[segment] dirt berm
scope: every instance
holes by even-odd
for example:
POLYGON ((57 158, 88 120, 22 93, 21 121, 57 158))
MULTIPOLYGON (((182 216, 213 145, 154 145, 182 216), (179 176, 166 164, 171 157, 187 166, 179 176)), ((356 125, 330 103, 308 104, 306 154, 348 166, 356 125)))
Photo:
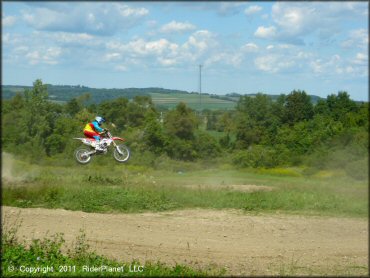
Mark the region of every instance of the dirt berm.
POLYGON ((84 230, 91 248, 108 257, 128 262, 137 259, 141 262, 148 260, 155 262, 159 260, 170 265, 177 263, 190 265, 195 268, 213 266, 225 268, 229 275, 321 274, 326 275, 355 274, 364 275, 368 274, 368 223, 367 219, 288 215, 282 214, 248 214, 235 210, 207 210, 197 209, 155 213, 119 214, 103 214, 55 209, 2 207, 3 219, 14 220, 19 212, 23 222, 18 234, 27 240, 44 237, 47 231, 49 235, 59 232, 63 233, 68 245, 77 238, 80 228, 84 230))

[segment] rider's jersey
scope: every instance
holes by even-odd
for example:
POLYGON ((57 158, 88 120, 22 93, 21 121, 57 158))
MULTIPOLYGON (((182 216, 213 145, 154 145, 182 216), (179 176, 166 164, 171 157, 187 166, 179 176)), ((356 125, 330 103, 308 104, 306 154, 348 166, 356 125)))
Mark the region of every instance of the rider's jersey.
POLYGON ((95 132, 102 132, 103 130, 99 125, 97 122, 98 121, 93 121, 93 122, 86 124, 85 129, 84 127, 84 131, 95 132))

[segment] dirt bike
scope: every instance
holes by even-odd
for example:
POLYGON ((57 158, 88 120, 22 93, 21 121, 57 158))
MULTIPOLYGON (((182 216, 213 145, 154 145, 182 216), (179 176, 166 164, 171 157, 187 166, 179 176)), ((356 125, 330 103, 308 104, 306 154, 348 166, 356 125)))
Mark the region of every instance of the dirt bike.
POLYGON ((75 150, 75 157, 77 161, 82 164, 86 164, 90 162, 93 155, 107 154, 109 146, 113 145, 114 147, 113 156, 115 160, 122 163, 128 161, 130 157, 130 149, 124 144, 118 144, 114 141, 120 141, 124 142, 125 139, 118 137, 113 137, 109 131, 109 130, 105 129, 100 135, 103 137, 100 141, 100 145, 102 148, 102 150, 97 150, 95 149, 97 142, 94 138, 72 138, 81 141, 85 145, 89 147, 82 146, 75 150))

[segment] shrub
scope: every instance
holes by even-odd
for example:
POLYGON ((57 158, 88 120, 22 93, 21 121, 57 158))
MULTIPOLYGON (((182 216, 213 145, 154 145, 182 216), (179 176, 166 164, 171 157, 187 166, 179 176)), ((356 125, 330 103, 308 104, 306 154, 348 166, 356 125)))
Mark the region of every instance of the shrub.
POLYGON ((194 147, 197 152, 198 157, 201 158, 212 158, 218 156, 221 151, 221 150, 220 146, 215 138, 207 133, 203 132, 199 132, 196 137, 194 144, 194 147))
POLYGON ((277 166, 279 164, 278 153, 273 149, 269 147, 259 146, 261 145, 252 146, 247 150, 240 151, 236 152, 232 160, 234 165, 241 167, 255 167, 253 168, 264 167, 269 168, 277 166))

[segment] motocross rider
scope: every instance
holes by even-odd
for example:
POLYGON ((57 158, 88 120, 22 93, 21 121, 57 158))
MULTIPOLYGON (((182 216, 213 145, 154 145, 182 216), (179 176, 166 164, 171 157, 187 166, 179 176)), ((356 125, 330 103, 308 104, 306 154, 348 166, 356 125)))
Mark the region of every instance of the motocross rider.
POLYGON ((93 122, 86 124, 86 125, 83 131, 84 135, 89 138, 93 138, 96 139, 96 143, 95 148, 97 151, 104 151, 104 147, 102 145, 101 147, 100 137, 101 139, 100 134, 104 132, 106 130, 100 126, 105 120, 103 117, 99 116, 97 116, 93 122))

